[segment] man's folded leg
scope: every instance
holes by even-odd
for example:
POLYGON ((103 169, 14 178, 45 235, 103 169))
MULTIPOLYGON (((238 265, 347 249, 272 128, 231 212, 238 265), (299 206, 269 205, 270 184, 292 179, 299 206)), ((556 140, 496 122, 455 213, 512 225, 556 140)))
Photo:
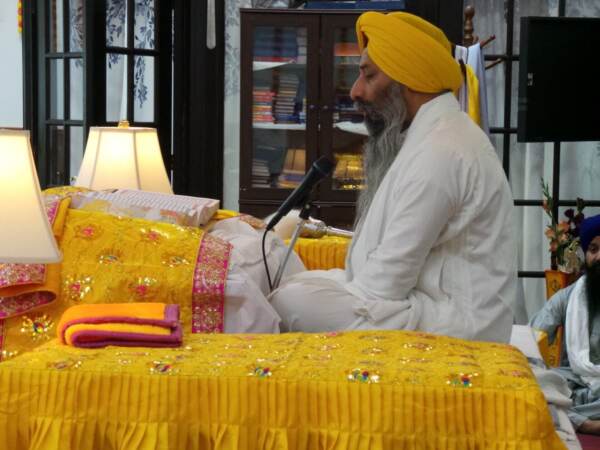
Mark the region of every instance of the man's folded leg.
POLYGON ((286 280, 285 284, 271 294, 270 301, 282 320, 280 326, 282 332, 293 331, 313 332, 347 330, 376 329, 416 329, 415 310, 410 299, 399 301, 371 301, 362 299, 349 292, 345 287, 345 274, 343 270, 335 269, 326 271, 309 271, 298 274, 286 280))

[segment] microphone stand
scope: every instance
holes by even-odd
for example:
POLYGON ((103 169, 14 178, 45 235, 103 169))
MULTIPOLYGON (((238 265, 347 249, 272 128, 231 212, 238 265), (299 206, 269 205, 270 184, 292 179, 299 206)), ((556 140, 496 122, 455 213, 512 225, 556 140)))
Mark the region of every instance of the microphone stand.
POLYGON ((288 246, 285 256, 278 269, 275 276, 273 283, 271 292, 275 290, 279 285, 289 258, 294 248, 296 242, 302 231, 302 229, 307 222, 308 222, 312 205, 310 201, 306 200, 300 212, 299 217, 300 219, 297 224, 288 246))

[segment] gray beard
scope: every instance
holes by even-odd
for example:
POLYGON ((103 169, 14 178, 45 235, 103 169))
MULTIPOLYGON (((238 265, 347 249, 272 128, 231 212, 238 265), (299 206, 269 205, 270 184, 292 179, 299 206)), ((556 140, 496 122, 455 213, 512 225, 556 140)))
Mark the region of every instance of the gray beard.
POLYGON ((360 191, 357 202, 354 229, 357 230, 360 221, 365 216, 380 185, 390 167, 395 159, 403 144, 406 136, 406 130, 403 130, 407 113, 405 101, 399 84, 393 82, 385 96, 385 100, 380 106, 361 105, 366 111, 365 123, 369 132, 369 136, 363 150, 363 168, 365 176, 365 187, 360 191))

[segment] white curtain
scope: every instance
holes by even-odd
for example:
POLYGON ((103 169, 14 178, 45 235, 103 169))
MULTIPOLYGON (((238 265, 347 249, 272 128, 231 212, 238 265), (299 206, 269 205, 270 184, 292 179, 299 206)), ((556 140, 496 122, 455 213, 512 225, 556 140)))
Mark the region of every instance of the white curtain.
MULTIPOLYGON (((600 196, 600 145, 595 143, 562 143, 560 171, 560 199, 573 199, 580 197, 589 200, 598 200, 600 196)), ((517 143, 515 134, 510 138, 510 182, 514 198, 523 199, 542 199, 540 182, 541 178, 552 185, 553 144, 529 144, 517 143)), ((548 221, 541 207, 516 207, 515 226, 518 236, 520 270, 544 270, 550 267, 550 255, 544 231, 548 221)), ((483 50, 486 54, 501 54, 505 52, 506 38, 505 2, 496 0, 470 0, 476 11, 474 22, 476 33, 483 40, 493 33, 497 39, 483 50)), ((490 126, 502 126, 504 118, 504 65, 500 64, 486 72, 487 78, 490 126)), ((515 5, 513 52, 519 54, 520 16, 558 16, 558 0, 516 0, 515 5)), ((527 311, 530 316, 539 310, 545 302, 545 285, 543 279, 522 279, 527 311)), ((576 17, 600 17, 600 3, 596 0, 567 0, 566 15, 576 17)), ((511 126, 515 127, 517 123, 518 79, 518 62, 513 62, 511 97, 511 126)), ((492 135, 492 141, 502 159, 502 135, 492 135)), ((597 208, 587 208, 584 212, 587 216, 597 214, 597 208)), ((562 218, 565 207, 559 212, 562 218)))

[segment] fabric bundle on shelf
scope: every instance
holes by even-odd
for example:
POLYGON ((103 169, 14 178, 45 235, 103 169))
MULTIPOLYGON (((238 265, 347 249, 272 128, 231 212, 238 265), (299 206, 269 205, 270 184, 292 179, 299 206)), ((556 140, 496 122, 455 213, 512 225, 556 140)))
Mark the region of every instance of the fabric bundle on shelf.
POLYGON ((128 303, 126 304, 84 304, 71 307, 63 315, 58 326, 58 337, 61 343, 77 347, 88 348, 96 348, 111 345, 134 347, 176 347, 181 345, 182 337, 182 329, 179 320, 179 306, 160 303, 128 303))

